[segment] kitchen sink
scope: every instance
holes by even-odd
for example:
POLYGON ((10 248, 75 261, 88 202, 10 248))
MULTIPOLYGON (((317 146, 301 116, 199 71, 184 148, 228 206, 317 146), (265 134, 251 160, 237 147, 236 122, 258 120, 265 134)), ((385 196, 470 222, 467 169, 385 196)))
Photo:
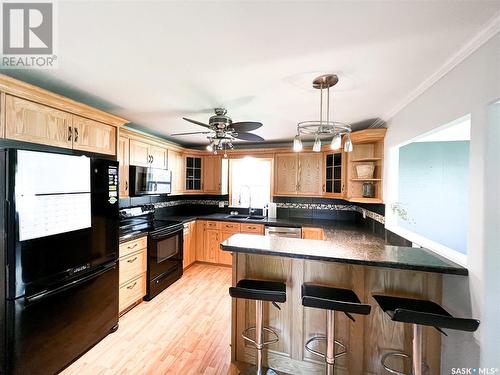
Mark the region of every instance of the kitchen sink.
POLYGON ((249 215, 238 214, 236 215, 230 215, 226 216, 226 218, 235 219, 248 219, 249 217, 249 215))
POLYGON ((256 215, 252 215, 247 218, 247 219, 252 220, 262 220, 266 219, 266 216, 256 215))
POLYGON ((252 220, 263 220, 267 217, 259 215, 248 215, 239 214, 235 215, 229 215, 225 218, 232 219, 252 220))

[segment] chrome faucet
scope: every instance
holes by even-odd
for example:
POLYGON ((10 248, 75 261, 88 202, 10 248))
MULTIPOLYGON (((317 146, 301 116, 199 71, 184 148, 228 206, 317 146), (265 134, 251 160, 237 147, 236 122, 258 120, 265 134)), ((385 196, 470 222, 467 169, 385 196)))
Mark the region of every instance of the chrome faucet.
POLYGON ((252 203, 251 205, 252 199, 251 187, 248 185, 243 185, 241 186, 240 195, 240 204, 241 202, 241 195, 243 188, 244 188, 248 189, 249 199, 249 205, 248 209, 249 211, 249 215, 252 215, 255 211, 256 210, 252 209, 252 203))

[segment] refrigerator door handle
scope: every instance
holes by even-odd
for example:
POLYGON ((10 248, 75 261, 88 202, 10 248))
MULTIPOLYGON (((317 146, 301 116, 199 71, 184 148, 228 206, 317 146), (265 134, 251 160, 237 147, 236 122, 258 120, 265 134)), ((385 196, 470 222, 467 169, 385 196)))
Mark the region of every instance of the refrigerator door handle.
POLYGON ((111 266, 107 266, 103 269, 97 272, 80 279, 74 281, 65 285, 51 290, 47 290, 43 292, 24 298, 27 304, 35 303, 58 294, 67 290, 71 289, 96 278, 116 267, 116 263, 111 266))

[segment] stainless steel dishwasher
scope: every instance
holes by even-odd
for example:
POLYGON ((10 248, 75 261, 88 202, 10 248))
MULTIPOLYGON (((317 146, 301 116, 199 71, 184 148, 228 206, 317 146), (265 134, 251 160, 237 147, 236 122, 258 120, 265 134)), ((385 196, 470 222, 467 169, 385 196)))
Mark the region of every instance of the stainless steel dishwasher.
POLYGON ((266 226, 265 229, 265 235, 268 236, 288 237, 289 238, 301 238, 301 232, 302 234, 301 228, 291 227, 282 227, 266 226))

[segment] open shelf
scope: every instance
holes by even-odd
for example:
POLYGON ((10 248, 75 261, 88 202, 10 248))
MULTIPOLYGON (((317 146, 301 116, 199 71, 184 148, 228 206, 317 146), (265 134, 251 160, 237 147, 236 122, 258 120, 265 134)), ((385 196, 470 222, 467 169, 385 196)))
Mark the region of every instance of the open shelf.
POLYGON ((357 135, 352 138, 353 146, 353 151, 347 154, 347 162, 346 175, 347 184, 346 199, 352 202, 365 203, 383 203, 383 175, 384 153, 384 140, 386 129, 371 129, 355 132, 357 135), (363 162, 374 167, 373 174, 368 178, 358 178, 357 169, 363 162), (364 183, 373 183, 374 197, 363 197, 364 183))
POLYGON ((353 162, 374 162, 382 160, 382 158, 380 157, 375 157, 371 158, 371 157, 369 158, 364 158, 354 159, 350 161, 353 162))

